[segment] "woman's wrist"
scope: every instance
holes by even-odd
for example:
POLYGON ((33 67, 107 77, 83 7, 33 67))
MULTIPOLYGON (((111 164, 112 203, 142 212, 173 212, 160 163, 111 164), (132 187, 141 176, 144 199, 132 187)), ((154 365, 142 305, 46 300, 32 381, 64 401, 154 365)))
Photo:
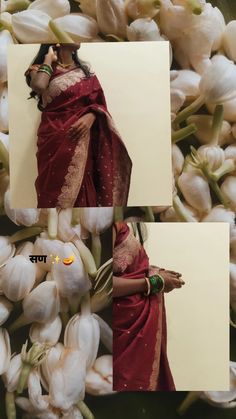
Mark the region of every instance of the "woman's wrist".
POLYGON ((46 64, 51 66, 52 64, 52 59, 51 55, 46 54, 44 58, 44 60, 43 64, 46 64))
POLYGON ((151 294, 155 294, 159 293, 163 291, 165 286, 165 281, 163 277, 159 274, 153 274, 155 275, 150 275, 146 278, 145 278, 147 286, 147 290, 144 294, 145 296, 149 296, 151 294))

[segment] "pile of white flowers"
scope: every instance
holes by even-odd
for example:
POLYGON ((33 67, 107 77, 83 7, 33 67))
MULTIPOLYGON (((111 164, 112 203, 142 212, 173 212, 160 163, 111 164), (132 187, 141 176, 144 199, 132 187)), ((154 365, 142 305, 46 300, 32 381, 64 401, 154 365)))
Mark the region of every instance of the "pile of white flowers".
MULTIPOLYGON (((236 309, 236 228, 235 224, 236 200, 236 20, 232 20, 226 24, 224 16, 220 10, 204 0, 70 0, 33 0, 1 0, 0 42, 0 159, 2 166, 0 173, 0 208, 15 222, 30 226, 38 222, 38 211, 29 210, 19 215, 9 209, 9 199, 7 190, 9 185, 7 86, 7 45, 14 43, 84 42, 123 41, 170 41, 170 60, 174 59, 170 72, 172 137, 173 193, 173 207, 154 207, 144 209, 147 217, 152 220, 153 212, 162 222, 228 222, 230 229, 230 286, 231 324, 235 327, 236 309), (71 13, 71 6, 78 7, 78 12, 71 13), (193 136, 195 147, 191 147, 193 136)), ((235 379, 232 379, 232 392, 222 393, 199 393, 204 399, 223 407, 235 407, 235 379)), ((4 267, 3 272, 13 267, 19 258, 25 262, 25 254, 30 244, 26 243, 13 259, 13 246, 2 237, 5 256, 13 261, 10 268, 4 267)), ((64 298, 64 285, 62 280, 55 284, 55 268, 47 277, 59 290, 60 298, 64 298)), ((49 239, 44 236, 36 241, 38 247, 47 245, 50 253, 49 239)), ((25 287, 30 291, 35 284, 31 278, 25 287)), ((4 312, 8 312, 13 304, 8 301, 4 312)), ((10 285, 5 285, 7 294, 13 292, 10 285)), ((39 382, 35 372, 30 382, 39 382)), ((235 367, 231 364, 231 375, 235 376, 235 367)), ((25 291, 19 287, 20 300, 25 291)), ((24 310, 31 306, 25 300, 24 310)), ((7 349, 8 337, 3 337, 7 349)), ((63 212, 59 212, 59 218, 64 217, 63 212)), ((62 241, 72 240, 61 237, 62 241)), ((58 312, 58 308, 53 307, 54 312, 58 312)), ((41 217, 46 216, 42 210, 41 217)), ((77 242, 72 246, 80 246, 77 242)))
MULTIPOLYGON (((96 313, 101 311, 111 303, 112 283, 112 259, 105 261, 100 267, 101 257, 104 259, 100 237, 113 223, 113 208, 97 208, 71 209, 59 211, 55 209, 43 210, 34 209, 10 210, 5 200, 6 215, 16 224, 26 226, 10 236, 0 236, 0 373, 6 389, 6 411, 8 419, 16 418, 16 404, 26 412, 25 418, 35 418, 54 419, 61 418, 78 419, 83 417, 90 419, 94 417, 84 401, 85 393, 99 395, 112 393, 112 330, 104 320, 96 313), (14 332, 21 327, 30 325, 28 341, 23 345, 20 353, 11 353, 14 346, 14 332), (46 261, 31 262, 31 257, 35 255, 47 256, 46 261), (107 350, 104 354, 98 353, 100 341, 107 350), (84 241, 90 237, 92 253, 84 241)), ((108 239, 107 252, 111 246, 108 239)))

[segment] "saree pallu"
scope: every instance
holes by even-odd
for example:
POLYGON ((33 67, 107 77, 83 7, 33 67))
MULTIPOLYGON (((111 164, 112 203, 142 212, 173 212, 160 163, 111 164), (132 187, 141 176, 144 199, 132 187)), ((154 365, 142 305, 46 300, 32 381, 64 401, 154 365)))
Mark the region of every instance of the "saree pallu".
POLYGON ((86 77, 81 68, 75 68, 62 73, 55 69, 47 89, 42 96, 42 102, 44 107, 38 132, 37 150, 38 176, 35 183, 39 208, 50 207, 56 207, 65 208, 77 206, 122 206, 127 204, 132 163, 122 140, 107 109, 106 102, 102 88, 96 76, 86 77), (68 135, 69 128, 81 117, 90 112, 95 113, 95 121, 91 128, 90 133, 84 136, 77 141, 71 141, 68 135))
MULTIPOLYGON (((130 296, 114 298, 113 302, 113 389, 117 391, 174 391, 175 387, 167 357, 167 338, 166 319, 163 293, 155 295, 145 296, 141 294, 135 294, 130 296)), ((125 223, 119 223, 119 226, 115 243, 113 255, 113 273, 116 277, 120 277, 134 279, 142 278, 148 275, 149 263, 148 257, 144 249, 125 223)))

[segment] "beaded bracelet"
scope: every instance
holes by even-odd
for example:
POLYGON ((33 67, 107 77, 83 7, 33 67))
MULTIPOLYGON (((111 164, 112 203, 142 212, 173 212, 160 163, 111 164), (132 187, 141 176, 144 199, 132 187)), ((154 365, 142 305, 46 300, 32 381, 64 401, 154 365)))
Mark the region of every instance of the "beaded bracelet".
POLYGON ((158 274, 156 274, 149 277, 149 281, 151 286, 151 293, 154 294, 158 293, 162 291, 163 291, 165 285, 164 280, 162 276, 158 274))

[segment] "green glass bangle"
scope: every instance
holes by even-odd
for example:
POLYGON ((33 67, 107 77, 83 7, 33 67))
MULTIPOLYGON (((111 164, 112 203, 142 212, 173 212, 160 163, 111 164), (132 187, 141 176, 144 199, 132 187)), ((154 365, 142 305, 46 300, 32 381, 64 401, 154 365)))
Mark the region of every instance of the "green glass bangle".
POLYGON ((162 277, 158 274, 157 274, 149 277, 149 279, 151 287, 151 293, 154 294, 161 292, 164 288, 164 281, 163 277, 162 277))
POLYGON ((51 72, 53 72, 53 69, 51 65, 46 64, 42 64, 41 63, 40 68, 46 68, 47 69, 51 72))
POLYGON ((41 68, 37 71, 39 72, 43 72, 46 73, 50 78, 52 74, 47 70, 43 68, 41 68))

